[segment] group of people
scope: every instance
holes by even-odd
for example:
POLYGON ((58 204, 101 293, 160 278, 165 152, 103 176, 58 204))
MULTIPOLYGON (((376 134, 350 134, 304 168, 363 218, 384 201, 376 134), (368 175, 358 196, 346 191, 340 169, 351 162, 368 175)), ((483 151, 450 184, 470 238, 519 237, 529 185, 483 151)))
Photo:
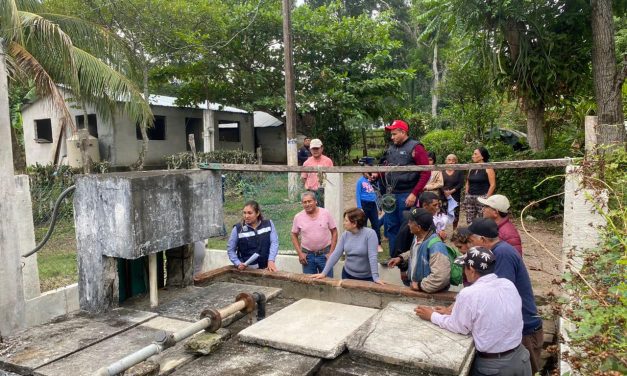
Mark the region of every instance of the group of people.
MULTIPOLYGON (((344 231, 339 235, 333 216, 321 205, 324 192, 317 173, 302 173, 305 190, 301 196, 302 211, 295 215, 291 231, 291 239, 304 273, 318 279, 333 277, 333 267, 344 254, 345 259, 341 278, 384 283, 379 274, 378 254, 381 250, 380 215, 383 208, 384 234, 390 244, 390 257, 385 265, 400 268, 401 280, 412 289, 429 293, 447 290, 451 286, 455 271, 461 269, 464 287, 451 307, 416 307, 416 315, 454 333, 472 334, 475 343, 476 355, 472 373, 476 375, 529 375, 538 371, 543 340, 542 321, 537 312, 530 279, 524 264, 521 239, 514 225, 509 219, 509 201, 505 196, 496 194, 496 181, 494 169, 471 169, 466 176, 459 170, 410 172, 366 173, 358 180, 356 188, 357 206, 346 210, 343 217, 344 231), (458 227, 460 206, 464 208, 469 227, 458 227), (455 251, 444 240, 449 240, 462 256, 454 257, 455 251), (454 230, 449 239, 446 228, 450 223, 454 230), (464 203, 460 202, 463 188, 465 194, 464 203), (372 228, 366 226, 369 220, 372 228)), ((242 222, 233 227, 227 249, 229 258, 238 269, 261 268, 277 271, 275 261, 278 250, 278 237, 273 222, 263 218, 258 203, 252 201, 245 203, 242 222)), ((436 155, 427 152, 422 144, 410 138, 408 125, 403 120, 395 120, 386 130, 390 131, 392 143, 384 154, 383 164, 390 166, 426 165, 436 163, 436 155)), ((308 140, 310 155, 303 162, 304 166, 333 166, 332 161, 323 155, 322 143, 319 139, 308 140)), ((489 152, 481 147, 473 151, 472 160, 476 163, 489 162, 489 152)), ((446 157, 446 164, 458 164, 458 158, 452 154, 446 157)))

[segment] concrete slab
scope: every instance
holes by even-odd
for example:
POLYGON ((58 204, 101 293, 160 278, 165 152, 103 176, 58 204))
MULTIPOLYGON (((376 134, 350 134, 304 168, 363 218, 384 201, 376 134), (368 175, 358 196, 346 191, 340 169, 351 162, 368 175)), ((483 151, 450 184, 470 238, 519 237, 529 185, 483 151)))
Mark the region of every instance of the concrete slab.
POLYGON ((332 359, 344 351, 347 339, 365 322, 376 313, 376 309, 348 305, 330 302, 307 299, 302 299, 267 318, 245 329, 238 334, 241 341, 267 346, 313 356, 332 359))
POLYGON ((391 302, 388 306, 373 317, 356 332, 350 339, 347 345, 351 356, 357 356, 385 363, 407 367, 413 370, 420 370, 445 375, 459 375, 465 373, 465 367, 472 359, 474 348, 472 337, 452 333, 441 328, 416 316, 414 312, 415 304, 402 302, 391 302))
POLYGON ((433 374, 429 372, 423 372, 416 370, 412 370, 379 362, 375 362, 364 358, 352 358, 347 353, 331 361, 323 363, 316 376, 432 376, 433 374))
POLYGON ((261 347, 240 342, 232 339, 226 343, 209 356, 202 357, 193 362, 186 365, 173 373, 172 376, 221 376, 225 375, 234 376, 289 376, 314 375, 321 363, 321 359, 266 347, 261 347))
MULTIPOLYGON (((205 287, 194 287, 186 290, 186 294, 165 303, 153 310, 163 316, 193 322, 198 320, 201 312, 205 309, 210 308, 217 309, 225 307, 235 302, 235 297, 240 293, 244 292, 248 293, 259 292, 265 294, 267 299, 274 299, 282 290, 277 288, 231 283, 227 282, 217 282, 205 287)), ((243 315, 234 315, 223 320, 223 326, 227 325, 243 315)))
POLYGON ((18 374, 6 371, 0 370, 0 376, 21 376, 19 375, 18 374))
POLYGON ((28 374, 37 368, 71 354, 146 321, 157 316, 153 313, 120 308, 95 318, 83 312, 79 312, 59 318, 53 322, 27 329, 6 340, 14 345, 11 349, 7 349, 0 358, 0 367, 7 370, 28 374))
MULTIPOLYGON (((189 325, 189 322, 161 317, 156 317, 138 326, 78 352, 36 370, 35 374, 41 376, 76 376, 92 374, 100 368, 108 365, 152 343, 157 333, 164 330, 173 331, 178 331, 189 325)), ((180 366, 193 360, 196 356, 184 352, 184 342, 181 342, 173 347, 166 350, 151 360, 160 364, 160 374, 164 374, 166 370, 170 372, 180 366)))

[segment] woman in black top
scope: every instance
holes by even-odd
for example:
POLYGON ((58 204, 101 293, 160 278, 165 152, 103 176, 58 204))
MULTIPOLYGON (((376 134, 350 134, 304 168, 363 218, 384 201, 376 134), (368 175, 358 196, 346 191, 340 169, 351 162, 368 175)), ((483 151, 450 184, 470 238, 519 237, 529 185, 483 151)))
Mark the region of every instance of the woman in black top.
MULTIPOLYGON (((466 212, 466 216, 467 224, 471 224, 473 220, 481 215, 482 209, 482 205, 478 202, 477 198, 482 197, 486 198, 491 196, 494 192, 496 187, 496 182, 495 171, 490 168, 482 169, 470 170, 466 178, 466 182, 464 208, 466 212)), ((489 161, 489 152, 483 147, 476 148, 472 155, 472 159, 473 163, 484 163, 489 161)))
MULTIPOLYGON (((444 184, 441 190, 447 199, 450 195, 458 204, 454 211, 455 218, 453 222, 453 229, 455 230, 458 224, 461 201, 461 193, 465 181, 464 172, 460 170, 446 170, 442 173, 444 184)), ((446 157, 445 164, 458 164, 458 159, 455 154, 450 154, 446 157)))

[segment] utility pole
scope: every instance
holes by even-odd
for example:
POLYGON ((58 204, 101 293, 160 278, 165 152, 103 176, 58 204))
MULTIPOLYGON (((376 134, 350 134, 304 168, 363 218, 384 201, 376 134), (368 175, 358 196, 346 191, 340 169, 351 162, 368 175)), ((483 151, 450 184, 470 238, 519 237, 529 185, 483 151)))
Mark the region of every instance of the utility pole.
MULTIPOLYGON (((285 82, 286 104, 286 128, 287 150, 287 162, 288 166, 295 166, 298 164, 297 159, 297 145, 295 121, 296 120, 295 99, 295 89, 293 59, 293 52, 291 32, 291 0, 282 0, 283 14, 283 27, 284 49, 284 66, 285 82)), ((295 200, 298 196, 298 191, 300 190, 299 173, 288 173, 288 191, 290 200, 295 200)))
POLYGON ((23 326, 24 308, 25 304, 22 280, 22 275, 19 251, 21 249, 18 239, 17 212, 16 207, 17 197, 12 152, 9 109, 7 72, 5 57, 5 40, 0 37, 0 215, 0 284, 2 288, 0 292, 0 337, 8 335, 23 326))

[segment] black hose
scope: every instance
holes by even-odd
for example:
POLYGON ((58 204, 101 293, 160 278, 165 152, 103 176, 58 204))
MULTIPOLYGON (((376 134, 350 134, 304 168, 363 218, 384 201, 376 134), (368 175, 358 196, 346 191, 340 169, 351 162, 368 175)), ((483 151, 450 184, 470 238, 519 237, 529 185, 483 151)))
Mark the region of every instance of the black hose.
POLYGON ((59 206, 66 195, 75 190, 76 186, 72 185, 66 189, 60 194, 55 203, 53 210, 51 223, 49 228, 46 234, 40 243, 31 251, 23 255, 24 258, 28 257, 37 252, 46 244, 53 232, 57 219, 59 206))
POLYGON ((266 316, 266 298, 265 294, 259 292, 255 292, 252 294, 257 304, 257 321, 259 321, 265 318, 266 316))

